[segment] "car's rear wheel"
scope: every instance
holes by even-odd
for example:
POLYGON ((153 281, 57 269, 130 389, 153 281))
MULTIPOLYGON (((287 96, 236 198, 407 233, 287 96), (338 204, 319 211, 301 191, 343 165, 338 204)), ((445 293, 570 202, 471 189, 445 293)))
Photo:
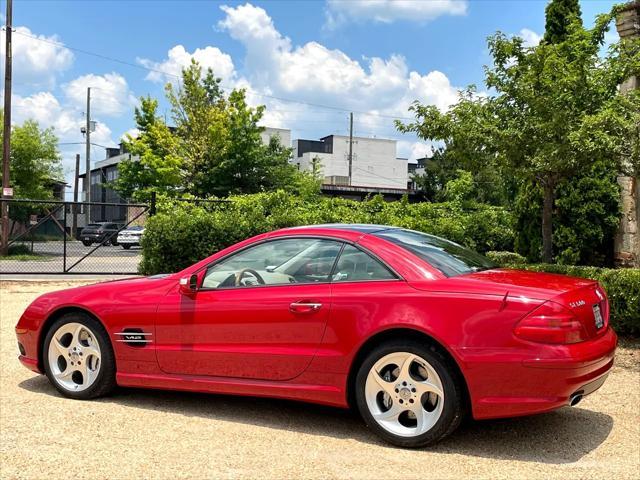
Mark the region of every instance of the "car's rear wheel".
POLYGON ((126 250, 130 249, 131 245, 129 244, 122 244, 122 247, 126 250))
POLYGON ((48 331, 43 346, 43 360, 45 372, 52 384, 65 396, 77 399, 89 399, 108 394, 115 386, 115 364, 113 351, 106 332, 101 324, 93 318, 85 314, 79 313, 70 313, 63 316, 55 322, 48 331))
POLYGON ((359 410, 367 426, 385 440, 398 446, 412 448, 422 447, 437 441, 452 433, 459 425, 463 417, 464 409, 463 391, 447 359, 435 348, 413 341, 393 341, 379 346, 370 353, 361 365, 356 378, 356 399, 359 410))

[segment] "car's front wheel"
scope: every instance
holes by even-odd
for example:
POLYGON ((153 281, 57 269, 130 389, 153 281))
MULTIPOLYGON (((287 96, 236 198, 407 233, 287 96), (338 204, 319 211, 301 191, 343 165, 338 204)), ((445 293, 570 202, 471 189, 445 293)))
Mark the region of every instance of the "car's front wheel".
POLYGON ((92 242, 87 240, 82 240, 82 244, 87 247, 92 245, 92 242))
POLYGON ((51 383, 65 396, 77 399, 89 399, 108 394, 115 386, 115 364, 113 350, 104 327, 95 319, 85 314, 79 313, 70 313, 63 316, 55 322, 48 331, 43 346, 43 360, 45 372, 51 383))
POLYGON ((462 388, 454 373, 448 360, 436 348, 414 341, 394 341, 380 345, 367 356, 357 373, 355 391, 358 408, 367 426, 385 440, 398 446, 412 448, 423 447, 439 440, 453 432, 459 425, 463 417, 464 409, 464 400, 462 388))

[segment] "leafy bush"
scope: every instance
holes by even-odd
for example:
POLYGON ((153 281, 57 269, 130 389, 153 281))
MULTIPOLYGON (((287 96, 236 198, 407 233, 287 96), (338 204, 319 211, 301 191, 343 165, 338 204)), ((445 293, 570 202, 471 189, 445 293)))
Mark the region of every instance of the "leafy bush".
POLYGON ((27 255, 32 253, 30 248, 29 245, 22 243, 18 243, 16 244, 10 245, 8 248, 8 255, 12 256, 15 255, 27 255))
MULTIPOLYGON (((593 163, 588 169, 560 182, 556 190, 553 242, 555 261, 561 264, 602 265, 612 264, 613 240, 619 221, 619 187, 616 181, 618 171, 615 162, 600 160, 593 163)), ((542 248, 541 227, 542 193, 541 187, 524 183, 521 187, 514 203, 514 211, 516 226, 515 250, 532 262, 540 261, 542 248)))
POLYGON ((611 311, 611 324, 618 334, 640 336, 640 269, 616 269, 592 267, 539 264, 533 265, 514 265, 514 268, 524 268, 528 270, 562 274, 578 277, 592 279, 598 281, 606 291, 609 299, 611 311))
POLYGON ((396 202, 386 202, 379 196, 362 202, 311 195, 300 197, 281 191, 234 196, 223 203, 195 203, 164 199, 158 206, 158 214, 148 220, 142 242, 143 249, 140 270, 144 275, 181 270, 191 264, 243 239, 265 232, 285 227, 327 223, 368 223, 400 226, 444 237, 481 252, 492 250, 509 250, 513 248, 512 216, 504 209, 480 204, 454 202, 410 204, 406 199, 396 202))
POLYGON ((526 264, 526 258, 519 254, 518 253, 502 251, 489 251, 484 255, 497 265, 508 265, 513 266, 518 265, 522 265, 526 264))

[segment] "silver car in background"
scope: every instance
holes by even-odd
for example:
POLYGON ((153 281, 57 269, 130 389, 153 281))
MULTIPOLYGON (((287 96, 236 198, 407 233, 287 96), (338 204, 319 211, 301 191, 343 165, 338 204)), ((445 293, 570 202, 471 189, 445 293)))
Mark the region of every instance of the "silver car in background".
POLYGON ((139 246, 141 238, 144 232, 144 227, 140 226, 131 226, 119 232, 117 239, 117 243, 123 247, 124 249, 128 249, 132 246, 139 246))

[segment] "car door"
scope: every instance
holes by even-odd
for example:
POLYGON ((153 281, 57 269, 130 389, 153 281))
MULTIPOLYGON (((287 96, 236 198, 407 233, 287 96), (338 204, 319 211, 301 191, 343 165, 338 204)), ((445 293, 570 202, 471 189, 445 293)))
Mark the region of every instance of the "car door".
POLYGON ((164 298, 158 309, 156 331, 157 358, 161 369, 167 373, 272 380, 289 380, 301 374, 311 362, 324 333, 331 309, 331 296, 329 276, 343 243, 337 241, 317 238, 287 238, 267 241, 248 247, 217 262, 206 269, 199 290, 191 296, 179 293, 177 289, 164 298))

